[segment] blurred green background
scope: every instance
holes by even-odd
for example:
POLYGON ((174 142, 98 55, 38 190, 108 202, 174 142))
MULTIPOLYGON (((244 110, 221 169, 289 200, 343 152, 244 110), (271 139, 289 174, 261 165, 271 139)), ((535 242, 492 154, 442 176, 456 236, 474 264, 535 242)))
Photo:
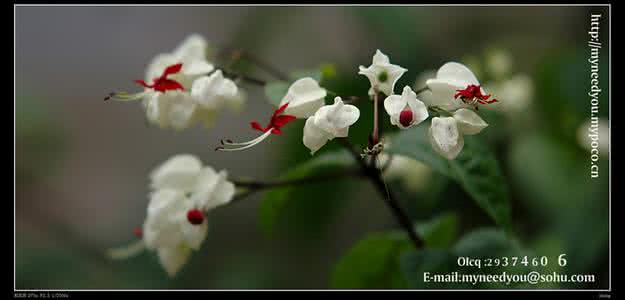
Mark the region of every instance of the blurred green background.
MULTIPOLYGON (((242 114, 224 113, 210 132, 198 127, 179 133, 147 127, 140 104, 102 102, 103 97, 112 90, 136 88, 130 80, 143 77, 145 66, 154 55, 171 50, 190 33, 201 33, 217 48, 230 47, 246 50, 286 72, 315 68, 324 62, 336 65, 337 75, 324 84, 344 95, 365 95, 369 82, 357 73, 358 64, 368 66, 376 49, 382 50, 395 63, 409 69, 395 87, 398 92, 405 85, 413 86, 424 71, 435 70, 446 61, 461 61, 471 66, 488 89, 489 81, 502 99, 508 90, 503 82, 520 74, 530 81, 521 91, 530 92, 518 107, 484 112, 483 117, 490 125, 481 137, 495 150, 510 190, 514 231, 523 246, 538 255, 568 254, 567 273, 595 273, 598 282, 580 285, 554 284, 539 287, 568 288, 608 288, 609 165, 607 148, 601 153, 599 178, 590 179, 590 155, 579 135, 590 114, 588 47, 589 12, 602 13, 601 86, 601 116, 608 121, 608 7, 333 7, 16 7, 16 125, 15 132, 16 154, 16 262, 16 288, 106 289, 201 288, 330 288, 334 266, 351 247, 370 233, 396 228, 395 221, 369 183, 346 181, 338 188, 316 185, 297 191, 302 197, 289 206, 273 235, 264 234, 258 218, 262 193, 211 213, 209 238, 175 279, 169 279, 151 252, 125 261, 110 261, 103 255, 106 249, 133 241, 132 228, 142 225, 148 200, 148 172, 171 155, 183 152, 193 153, 217 169, 228 168, 230 175, 269 179, 279 176, 293 164, 311 158, 301 142, 302 121, 288 126, 285 134, 244 153, 217 153, 212 150, 222 137, 250 136, 249 121, 267 116, 272 109, 260 87, 245 85, 249 98, 242 114), (511 64, 502 72, 493 71, 493 59, 503 52, 511 64)), ((456 184, 426 169, 417 180, 390 183, 415 220, 424 220, 444 212, 457 213, 461 233, 493 223, 456 184)), ((371 127, 370 118, 362 118, 350 131, 351 140, 363 147, 371 127)), ((372 108, 360 103, 361 116, 369 116, 372 108)), ((333 151, 334 145, 328 145, 320 153, 333 151)), ((385 123, 385 132, 395 130, 385 123)))

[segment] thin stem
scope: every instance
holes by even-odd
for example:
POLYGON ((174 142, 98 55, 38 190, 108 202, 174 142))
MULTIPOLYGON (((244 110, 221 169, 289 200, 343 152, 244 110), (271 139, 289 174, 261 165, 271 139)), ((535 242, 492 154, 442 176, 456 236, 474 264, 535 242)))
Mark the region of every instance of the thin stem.
POLYGON ((370 176, 373 183, 378 191, 383 197, 385 199, 385 203, 388 205, 398 222, 404 229, 413 243, 416 248, 422 248, 424 245, 424 240, 420 237, 416 231, 412 221, 402 208, 397 200, 388 188, 382 177, 379 169, 375 169, 375 175, 370 176))
POLYGON ((329 173, 313 176, 288 180, 276 181, 263 181, 231 180, 236 186, 241 187, 247 188, 251 190, 259 190, 271 188, 287 186, 294 185, 298 185, 309 184, 333 180, 345 177, 360 177, 364 174, 358 169, 348 169, 343 171, 329 173))
POLYGON ((233 58, 240 59, 245 59, 254 64, 269 74, 277 79, 284 81, 290 81, 289 77, 284 73, 271 65, 261 60, 247 52, 240 50, 233 53, 233 58))
POLYGON ((372 136, 373 142, 374 145, 378 143, 379 141, 379 127, 378 106, 378 101, 379 97, 377 91, 375 91, 374 98, 374 113, 373 120, 374 120, 372 136))
POLYGON ((424 87, 415 91, 415 95, 416 93, 417 95, 427 90, 429 90, 428 86, 424 86, 424 87))
MULTIPOLYGON (((358 96, 341 96, 342 99, 344 103, 349 104, 351 104, 365 99, 365 98, 358 96)), ((340 96, 339 94, 333 91, 326 89, 327 92, 330 96, 335 97, 340 96)))
POLYGON ((255 84, 260 86, 264 86, 266 85, 266 81, 256 78, 240 74, 232 73, 234 72, 226 71, 225 69, 221 69, 223 74, 228 77, 231 77, 235 79, 240 79, 245 81, 249 83, 255 84))
POLYGON ((353 146, 346 138, 338 138, 339 142, 349 151, 361 167, 362 173, 369 178, 376 188, 376 189, 384 199, 396 219, 406 232, 416 248, 422 248, 424 245, 424 241, 418 234, 411 220, 402 208, 399 203, 388 188, 382 177, 381 170, 375 166, 375 159, 373 164, 367 165, 353 146))

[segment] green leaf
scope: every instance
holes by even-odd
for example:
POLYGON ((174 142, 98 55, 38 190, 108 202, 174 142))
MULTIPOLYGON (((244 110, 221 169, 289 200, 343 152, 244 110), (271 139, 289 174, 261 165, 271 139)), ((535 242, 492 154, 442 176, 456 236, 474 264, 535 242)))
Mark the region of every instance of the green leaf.
POLYGON ((401 276, 399 267, 399 263, 397 259, 402 251, 408 249, 412 246, 407 239, 399 234, 391 233, 380 233, 373 234, 357 243, 341 260, 336 266, 332 275, 331 284, 331 288, 344 288, 349 289, 366 288, 370 289, 381 288, 399 288, 406 287, 406 283, 401 276))
POLYGON ((451 213, 447 213, 435 218, 429 222, 420 224, 417 227, 417 231, 425 240, 426 247, 431 248, 448 248, 452 246, 458 235, 458 221, 456 215, 451 213))
POLYGON ((507 185, 494 154, 474 137, 466 137, 464 149, 455 160, 447 160, 434 152, 427 138, 427 130, 424 125, 411 130, 402 131, 392 139, 392 145, 387 149, 391 153, 405 155, 423 162, 441 174, 450 177, 460 184, 463 188, 474 200, 496 223, 507 231, 511 231, 511 213, 507 185))
MULTIPOLYGON (((273 189, 265 194, 260 207, 260 215, 261 227, 266 234, 271 235, 283 213, 291 204, 302 202, 305 206, 307 202, 321 203, 327 200, 331 200, 331 202, 338 202, 345 199, 333 199, 330 197, 315 199, 310 199, 314 192, 313 190, 320 190, 318 186, 325 183, 312 183, 307 185, 287 186, 273 189)), ((353 158, 345 151, 338 151, 321 154, 292 169, 278 179, 280 180, 290 180, 304 178, 311 176, 323 176, 323 174, 332 174, 349 168, 356 167, 353 158)), ((331 181, 327 183, 336 186, 335 182, 331 181)), ((310 205, 306 207, 312 208, 310 205)))
MULTIPOLYGON (((335 267, 332 277, 331 286, 335 288, 406 288, 408 283, 403 279, 399 260, 401 254, 414 249, 411 242, 403 231, 392 231, 390 232, 373 234, 360 241, 352 248, 348 252, 335 267)), ((452 214, 444 214, 431 220, 418 224, 417 228, 429 247, 450 247, 456 237, 456 216, 452 214)))
POLYGON ((420 126, 413 129, 402 131, 394 136, 390 137, 391 141, 391 145, 386 150, 390 153, 404 155, 413 158, 426 164, 439 173, 453 178, 450 168, 448 160, 444 158, 435 152, 430 144, 425 126, 420 126))

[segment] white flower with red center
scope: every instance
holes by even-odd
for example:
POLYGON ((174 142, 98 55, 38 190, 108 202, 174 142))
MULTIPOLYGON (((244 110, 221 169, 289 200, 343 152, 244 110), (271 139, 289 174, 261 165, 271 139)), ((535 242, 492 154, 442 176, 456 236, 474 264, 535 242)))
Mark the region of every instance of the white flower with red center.
POLYGON ((289 103, 285 103, 276 110, 273 113, 268 124, 264 127, 257 121, 252 121, 250 124, 252 129, 264 132, 261 135, 247 142, 234 142, 228 139, 221 141, 222 146, 216 148, 215 151, 239 151, 248 149, 258 144, 273 134, 279 136, 282 132, 281 128, 290 122, 297 119, 295 116, 282 114, 290 105, 289 103))
POLYGON ((215 172, 211 167, 203 166, 200 160, 193 155, 183 154, 172 157, 151 173, 151 187, 155 190, 151 193, 147 213, 147 217, 143 225, 142 236, 145 248, 157 251, 160 262, 170 276, 174 276, 188 260, 193 250, 198 250, 206 236, 208 227, 205 215, 209 211, 218 206, 226 204, 232 200, 236 187, 226 179, 227 175, 226 171, 215 172))
POLYGON ((449 117, 434 117, 431 122, 431 126, 428 133, 433 149, 438 153, 450 160, 455 159, 462 149, 464 145, 464 135, 473 135, 478 133, 489 125, 482 119, 473 110, 462 108, 457 110, 449 117))
POLYGON ((182 64, 183 66, 179 73, 175 74, 170 78, 182 84, 188 90, 192 83, 197 77, 208 74, 214 70, 214 66, 207 60, 208 43, 203 37, 197 34, 192 34, 185 39, 173 52, 160 54, 155 57, 148 66, 146 72, 146 81, 150 81, 158 77, 163 73, 165 69, 172 65, 178 64, 182 64))
POLYGON ((389 58, 378 49, 372 59, 372 63, 369 67, 359 66, 359 74, 364 75, 369 79, 371 86, 369 90, 369 95, 373 95, 377 92, 381 92, 388 96, 394 94, 394 86, 397 81, 408 69, 390 63, 389 58))
POLYGON ((218 112, 225 106, 229 106, 234 109, 238 109, 244 101, 244 94, 232 80, 225 78, 220 70, 214 71, 213 65, 206 60, 207 43, 200 35, 190 35, 174 52, 157 55, 147 68, 146 80, 135 80, 136 83, 145 88, 143 92, 133 94, 123 93, 111 93, 105 100, 110 99, 129 101, 142 99, 148 121, 162 128, 184 129, 198 122, 204 123, 207 127, 211 126, 218 112))
POLYGON ((327 91, 319 86, 319 83, 312 78, 308 77, 305 77, 294 82, 289 88, 286 95, 281 101, 280 106, 284 105, 288 103, 288 106, 284 112, 285 114, 292 115, 298 118, 307 118, 311 116, 320 108, 325 104, 325 96, 327 95, 327 91))
POLYGON ((384 107, 390 118, 391 124, 395 125, 403 129, 409 128, 420 123, 428 118, 429 114, 427 108, 424 103, 417 99, 415 92, 408 86, 405 86, 401 96, 399 95, 389 95, 384 101, 384 107))
POLYGON ((489 104, 499 101, 496 99, 491 99, 491 95, 487 95, 475 76, 467 67, 459 63, 453 62, 448 62, 437 71, 436 78, 427 80, 426 84, 431 94, 427 97, 432 103, 427 104, 449 110, 454 110, 459 108, 468 107, 477 108, 478 104, 489 104))
POLYGON ((303 142, 305 146, 311 150, 312 155, 329 141, 337 137, 348 137, 349 126, 353 125, 358 119, 360 115, 358 108, 352 105, 345 105, 340 97, 336 97, 333 105, 326 105, 318 109, 316 113, 307 119, 303 132, 303 142))

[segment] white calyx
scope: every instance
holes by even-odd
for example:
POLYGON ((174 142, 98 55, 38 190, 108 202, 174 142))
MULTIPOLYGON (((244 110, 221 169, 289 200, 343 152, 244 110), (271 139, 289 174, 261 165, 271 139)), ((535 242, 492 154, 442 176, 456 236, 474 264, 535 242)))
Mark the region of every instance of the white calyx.
POLYGON ((388 96, 394 94, 394 86, 397 81, 408 69, 390 63, 389 58, 378 49, 372 59, 372 63, 369 67, 359 66, 359 74, 364 75, 369 79, 371 86, 369 90, 369 95, 374 95, 375 92, 381 92, 388 96))
POLYGON ((333 105, 326 105, 318 109, 316 113, 307 119, 303 132, 303 142, 305 146, 311 150, 311 154, 313 154, 329 141, 337 137, 348 137, 349 126, 353 125, 358 119, 360 115, 358 108, 352 105, 345 105, 340 97, 336 97, 333 105))
POLYGON ((429 114, 427 108, 424 103, 417 99, 415 92, 408 86, 405 86, 401 95, 392 95, 387 97, 384 101, 384 107, 390 118, 391 124, 395 125, 403 129, 409 128, 420 123, 428 118, 429 114))
POLYGON ((188 260, 193 250, 198 250, 206 236, 208 228, 208 224, 204 217, 208 211, 218 206, 226 204, 233 198, 235 190, 234 184, 226 180, 227 174, 224 170, 217 172, 208 166, 203 166, 200 160, 193 155, 181 154, 171 158, 155 169, 150 175, 152 191, 147 211, 147 217, 143 226, 143 241, 147 249, 157 251, 161 263, 170 276, 174 276, 188 260), (199 214, 199 220, 191 220, 192 213, 199 214))
POLYGON ((298 118, 307 118, 313 115, 318 109, 324 105, 324 99, 327 94, 327 91, 319 86, 318 82, 309 77, 305 77, 294 82, 289 88, 286 95, 282 100, 279 106, 289 103, 289 104, 284 113, 290 115, 292 115, 298 118))
MULTIPOLYGON (((476 77, 471 70, 464 65, 456 62, 448 62, 438 69, 435 78, 426 80, 426 84, 429 90, 425 91, 423 99, 430 106, 436 106, 448 110, 452 110, 471 107, 471 105, 459 99, 455 99, 455 94, 460 90, 466 89, 470 85, 480 85, 476 77)), ((482 94, 486 94, 483 88, 480 88, 482 94)))
POLYGON ((469 109, 462 108, 454 112, 451 117, 433 117, 428 135, 433 148, 436 152, 450 160, 455 159, 462 149, 464 145, 464 139, 463 135, 471 135, 479 133, 483 129, 489 125, 473 111, 469 109))

